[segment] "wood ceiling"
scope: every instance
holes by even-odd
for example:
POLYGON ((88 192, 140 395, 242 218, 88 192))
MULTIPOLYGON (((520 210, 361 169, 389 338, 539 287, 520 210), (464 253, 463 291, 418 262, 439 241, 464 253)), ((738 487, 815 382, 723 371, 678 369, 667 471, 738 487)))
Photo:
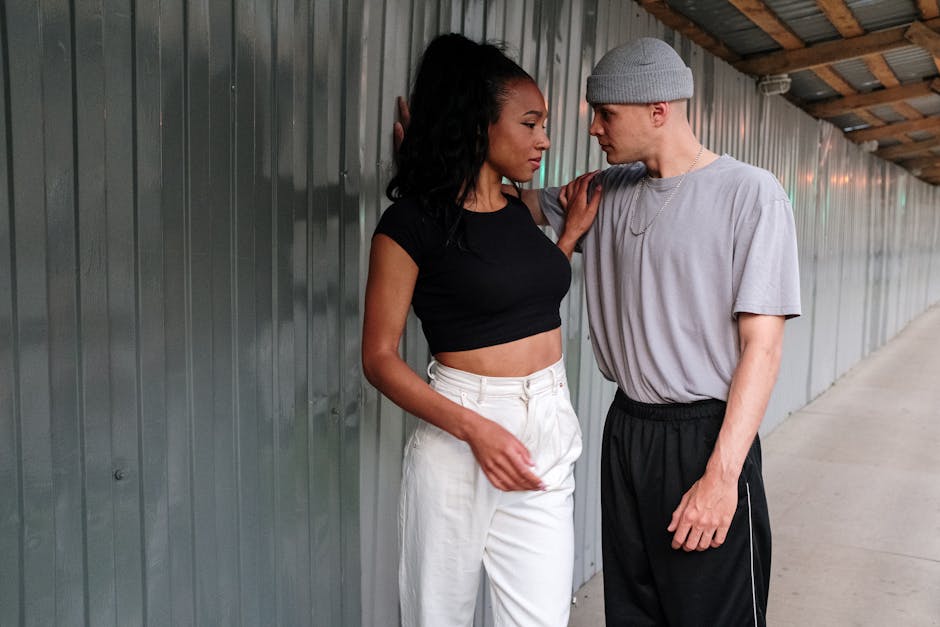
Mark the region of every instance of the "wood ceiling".
POLYGON ((815 117, 829 119, 842 128, 849 140, 868 143, 877 156, 897 163, 928 183, 940 184, 940 104, 940 7, 937 0, 895 0, 891 3, 865 0, 635 0, 643 8, 667 25, 745 73, 758 78, 770 75, 812 73, 805 81, 821 82, 828 93, 821 98, 808 89, 792 89, 785 97, 815 117), (736 10, 734 18, 746 17, 746 27, 759 29, 761 38, 769 37, 774 48, 754 53, 741 51, 742 26, 723 28, 729 19, 713 23, 708 31, 701 16, 736 10), (895 56, 891 62, 884 55, 905 49, 922 49, 933 61, 926 71, 912 72, 903 66, 910 55, 895 56), (860 60, 871 77, 861 85, 840 74, 838 63, 860 60), (826 24, 813 32, 826 32, 823 39, 809 41, 796 33, 798 17, 805 32, 807 19, 826 24), (869 22, 876 16, 879 28, 866 30, 856 13, 864 9, 869 22), (781 17, 785 10, 791 21, 781 17))

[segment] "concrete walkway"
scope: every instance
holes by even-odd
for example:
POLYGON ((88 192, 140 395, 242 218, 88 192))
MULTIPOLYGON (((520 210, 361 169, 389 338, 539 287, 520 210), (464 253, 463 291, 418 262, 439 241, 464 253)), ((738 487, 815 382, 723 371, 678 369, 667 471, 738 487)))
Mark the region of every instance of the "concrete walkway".
MULTIPOLYGON (((895 627, 940 626, 940 305, 914 320, 900 335, 858 365, 812 403, 790 417, 764 439, 764 471, 774 535, 773 571, 768 614, 770 627, 860 626, 895 627)), ((604 626, 601 574, 578 591, 570 627, 604 626)))

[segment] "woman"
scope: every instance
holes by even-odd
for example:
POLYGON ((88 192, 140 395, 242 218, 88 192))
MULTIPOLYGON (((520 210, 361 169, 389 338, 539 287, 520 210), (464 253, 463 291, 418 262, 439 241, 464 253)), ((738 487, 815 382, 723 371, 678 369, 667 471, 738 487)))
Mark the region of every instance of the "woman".
POLYGON ((545 100, 532 78, 495 47, 450 34, 437 37, 424 51, 410 100, 411 120, 398 154, 398 169, 387 190, 393 203, 382 216, 373 237, 366 295, 362 349, 365 376, 378 390, 421 420, 405 451, 400 516, 402 545, 399 577, 402 620, 405 626, 471 625, 481 569, 487 570, 497 624, 556 627, 568 625, 573 553, 572 494, 574 488, 573 465, 581 450, 580 427, 569 400, 562 359, 559 304, 570 286, 570 251, 592 221, 598 198, 587 204, 585 190, 573 191, 567 230, 555 246, 536 225, 545 218, 532 215, 516 194, 504 194, 500 181, 528 182, 539 168, 542 154, 548 147, 545 100), (430 385, 410 369, 397 350, 411 304, 420 320, 434 359, 429 367, 430 385))

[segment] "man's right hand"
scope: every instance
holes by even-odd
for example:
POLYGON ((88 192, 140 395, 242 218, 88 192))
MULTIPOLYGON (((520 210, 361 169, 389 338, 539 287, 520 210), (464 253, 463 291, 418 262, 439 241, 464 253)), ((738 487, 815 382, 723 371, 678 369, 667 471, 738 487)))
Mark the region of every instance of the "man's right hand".
POLYGON ((465 439, 469 445, 478 463, 493 486, 504 491, 518 491, 541 490, 545 488, 541 479, 532 472, 534 464, 527 448, 507 430, 495 422, 481 416, 465 439))

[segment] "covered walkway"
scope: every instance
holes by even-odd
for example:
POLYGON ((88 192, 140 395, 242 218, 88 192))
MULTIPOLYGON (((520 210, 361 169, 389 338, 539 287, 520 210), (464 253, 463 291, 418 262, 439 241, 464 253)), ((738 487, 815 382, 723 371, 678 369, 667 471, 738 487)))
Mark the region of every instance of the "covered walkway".
MULTIPOLYGON (((851 626, 889 626, 922 627, 940 625, 940 306, 935 306, 916 319, 893 340, 864 360, 815 400, 794 414, 764 439, 764 465, 774 533, 773 575, 768 623, 774 627, 851 626)), ((579 591, 571 623, 572 627, 597 627, 603 624, 600 574, 579 591)))

